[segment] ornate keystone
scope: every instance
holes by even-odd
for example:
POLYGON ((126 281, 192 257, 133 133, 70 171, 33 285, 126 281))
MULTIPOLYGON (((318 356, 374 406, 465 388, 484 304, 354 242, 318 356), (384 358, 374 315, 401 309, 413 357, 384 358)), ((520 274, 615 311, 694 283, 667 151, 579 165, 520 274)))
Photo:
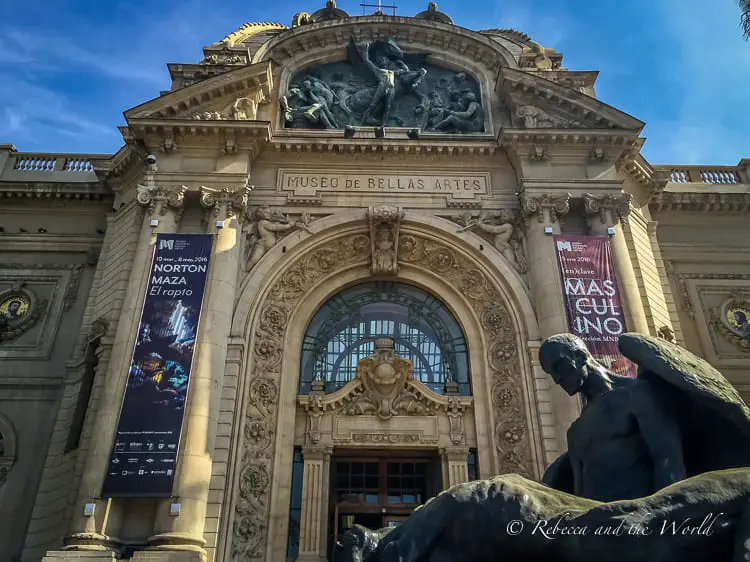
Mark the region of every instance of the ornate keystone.
POLYGON ((609 224, 613 225, 619 222, 625 223, 630 212, 630 205, 631 195, 624 193, 618 196, 608 195, 595 195, 587 193, 583 195, 584 209, 589 216, 594 216, 598 215, 602 224, 609 224))
POLYGON ((373 274, 383 274, 396 275, 398 271, 398 264, 397 257, 400 223, 404 216, 404 212, 401 208, 388 205, 383 205, 378 207, 370 207, 368 211, 368 217, 370 224, 372 259, 372 265, 371 270, 373 274))
POLYGON ((522 195, 519 197, 523 214, 527 223, 533 215, 537 215, 538 223, 553 223, 557 222, 559 217, 567 214, 570 209, 570 193, 557 196, 552 196, 548 194, 539 196, 534 196, 522 195))
POLYGON ((208 209, 213 209, 213 214, 219 221, 232 216, 239 215, 246 209, 251 188, 247 186, 234 189, 228 188, 215 189, 203 186, 201 188, 201 205, 208 209))

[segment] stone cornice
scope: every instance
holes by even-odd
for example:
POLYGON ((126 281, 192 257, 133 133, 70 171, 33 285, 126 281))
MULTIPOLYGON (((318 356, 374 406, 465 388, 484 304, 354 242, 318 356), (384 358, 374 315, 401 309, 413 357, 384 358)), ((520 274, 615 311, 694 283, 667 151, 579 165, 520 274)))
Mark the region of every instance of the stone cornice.
POLYGON ((112 198, 112 194, 106 187, 98 183, 59 183, 32 181, 25 182, 0 182, 0 200, 14 200, 19 202, 24 201, 45 200, 75 202, 92 201, 101 201, 112 198))
POLYGON ((392 37, 401 44, 428 52, 439 50, 446 52, 455 52, 458 56, 471 59, 484 66, 494 73, 502 66, 518 66, 515 58, 505 47, 480 33, 452 25, 406 17, 380 16, 366 16, 325 21, 297 27, 282 33, 265 44, 258 50, 253 58, 253 62, 272 60, 280 64, 302 53, 330 45, 340 45, 344 48, 352 36, 357 41, 374 40, 388 36, 392 37))
POLYGON ((750 191, 746 187, 744 192, 732 193, 692 192, 684 191, 680 192, 664 191, 658 199, 651 202, 650 209, 656 212, 671 211, 694 212, 739 213, 746 213, 750 207, 750 191))
POLYGON ((570 145, 616 147, 623 149, 630 146, 640 132, 636 130, 568 128, 552 129, 531 129, 503 128, 498 135, 498 143, 502 146, 510 147, 523 146, 570 145))
POLYGON ((128 123, 135 119, 170 117, 199 108, 204 104, 218 98, 246 92, 255 89, 260 90, 267 99, 273 87, 273 76, 270 63, 261 63, 241 67, 171 92, 158 98, 148 101, 125 112, 125 117, 128 123))
POLYGON ((545 107, 553 107, 559 109, 563 114, 580 123, 574 128, 583 129, 621 129, 632 133, 642 131, 645 123, 592 97, 534 74, 511 68, 502 68, 498 76, 496 90, 499 96, 511 105, 525 105, 532 101, 538 102, 545 107))
POLYGON ((285 137, 281 135, 274 135, 269 144, 277 152, 355 153, 415 154, 440 155, 493 156, 499 148, 496 141, 491 137, 487 140, 464 138, 453 140, 447 140, 443 138, 432 139, 425 135, 418 141, 407 139, 405 130, 390 134, 391 139, 384 140, 373 138, 364 138, 344 139, 341 134, 310 137, 305 136, 285 137), (392 138, 398 136, 403 135, 403 139, 392 138))

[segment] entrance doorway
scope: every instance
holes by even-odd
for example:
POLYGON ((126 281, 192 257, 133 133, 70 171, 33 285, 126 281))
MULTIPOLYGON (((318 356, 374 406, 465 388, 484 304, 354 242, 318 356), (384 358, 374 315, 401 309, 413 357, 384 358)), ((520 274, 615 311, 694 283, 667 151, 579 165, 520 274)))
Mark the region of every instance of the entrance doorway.
POLYGON ((337 453, 331 464, 331 492, 329 504, 329 549, 333 546, 342 534, 356 524, 375 530, 400 523, 409 517, 412 511, 442 490, 442 477, 439 459, 436 452, 371 451, 352 454, 337 453))

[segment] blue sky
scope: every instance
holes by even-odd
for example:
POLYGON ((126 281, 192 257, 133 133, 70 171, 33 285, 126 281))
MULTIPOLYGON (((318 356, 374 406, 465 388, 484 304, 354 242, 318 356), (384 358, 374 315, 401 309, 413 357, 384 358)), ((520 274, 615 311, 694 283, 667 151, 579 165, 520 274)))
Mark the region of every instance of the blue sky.
MULTIPOLYGON (((741 38, 736 0, 500 0, 490 1, 442 0, 438 6, 459 25, 472 29, 512 27, 527 33, 543 45, 564 53, 564 65, 572 70, 600 70, 597 92, 600 99, 646 122, 644 155, 653 163, 733 165, 750 154, 750 45, 741 38)), ((21 151, 110 153, 123 144, 116 126, 124 124, 121 112, 154 97, 169 87, 168 62, 198 62, 202 57, 202 47, 218 40, 247 21, 276 21, 290 26, 294 12, 316 10, 324 1, 303 2, 162 0, 27 0, 6 11, 0 25, 0 143, 13 143, 21 151)), ((427 0, 398 0, 398 15, 412 15, 426 8, 427 0)), ((339 0, 338 6, 353 15, 362 15, 361 0, 339 0)))

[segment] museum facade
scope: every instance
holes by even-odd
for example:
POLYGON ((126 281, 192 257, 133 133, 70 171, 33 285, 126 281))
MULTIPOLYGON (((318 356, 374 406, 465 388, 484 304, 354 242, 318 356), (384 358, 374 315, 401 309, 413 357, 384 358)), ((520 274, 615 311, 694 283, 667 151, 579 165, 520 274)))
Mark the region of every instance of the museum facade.
POLYGON ((553 384, 536 356, 543 339, 560 332, 577 332, 610 370, 629 374, 616 346, 617 334, 632 330, 681 343, 722 371, 743 396, 750 396, 750 172, 747 159, 734 166, 651 165, 641 155, 643 123, 596 98, 596 72, 568 70, 560 54, 509 28, 474 31, 459 27, 433 3, 413 18, 376 13, 354 18, 329 1, 323 9, 295 15, 291 24, 248 23, 205 50, 197 64, 169 64, 172 88, 125 113, 124 147, 112 155, 22 153, 0 144, 0 514, 0 547, 9 561, 328 560, 338 537, 356 522, 374 529, 397 524, 427 499, 454 484, 505 472, 537 478, 566 447, 566 431, 581 405, 553 384))

